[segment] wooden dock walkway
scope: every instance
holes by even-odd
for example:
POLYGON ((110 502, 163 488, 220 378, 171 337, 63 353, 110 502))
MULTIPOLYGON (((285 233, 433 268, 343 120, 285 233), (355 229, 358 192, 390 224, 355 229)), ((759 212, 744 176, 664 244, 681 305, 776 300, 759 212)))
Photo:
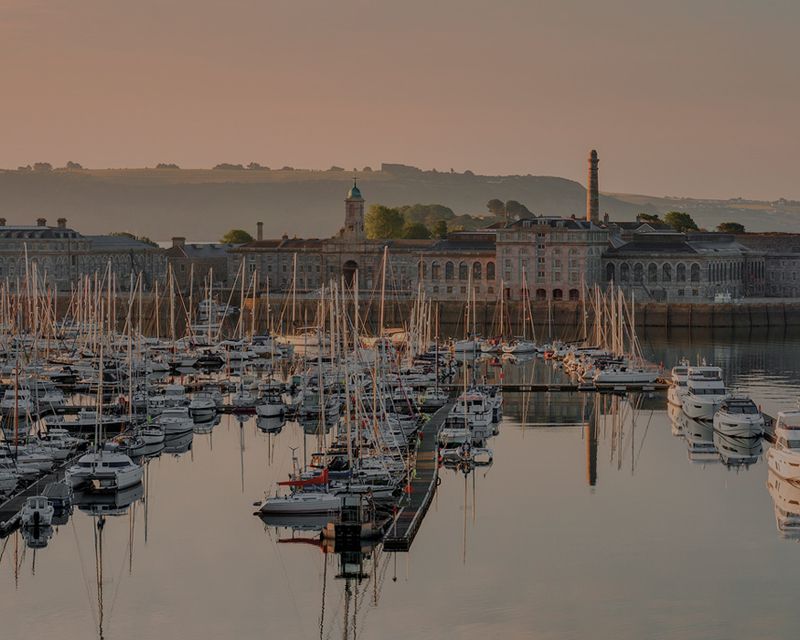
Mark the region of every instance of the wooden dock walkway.
POLYGON ((5 537, 19 526, 19 519, 20 511, 27 498, 36 495, 41 495, 48 484, 63 480, 67 469, 73 464, 82 453, 67 459, 57 466, 53 470, 17 492, 0 504, 0 537, 5 537))
POLYGON ((384 539, 384 551, 408 551, 419 529, 435 493, 438 479, 438 434, 455 402, 450 401, 437 411, 425 424, 420 432, 422 437, 417 446, 415 471, 410 484, 411 492, 405 504, 400 507, 384 539))
MULTIPOLYGON (((595 385, 591 383, 503 383, 490 385, 500 389, 503 393, 558 392, 586 392, 609 393, 640 392, 664 392, 669 388, 669 384, 662 380, 655 383, 645 384, 623 384, 595 385)), ((463 389, 463 385, 440 385, 446 389, 457 392, 459 389, 463 389)))

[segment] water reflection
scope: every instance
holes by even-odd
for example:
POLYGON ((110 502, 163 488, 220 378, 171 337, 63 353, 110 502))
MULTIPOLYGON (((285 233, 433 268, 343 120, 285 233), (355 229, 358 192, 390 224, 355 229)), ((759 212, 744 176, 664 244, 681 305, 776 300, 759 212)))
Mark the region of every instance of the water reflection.
MULTIPOLYGON (((388 553, 379 545, 340 546, 320 535, 328 518, 253 517, 253 503, 291 471, 291 447, 304 459, 319 449, 320 423, 228 417, 201 424, 146 463, 144 484, 123 496, 76 496, 74 509, 47 529, 19 531, 0 542, 0 611, 4 638, 169 637, 258 637, 274 629, 290 640, 312 637, 459 637, 471 640, 487 636, 608 637, 631 639, 651 636, 656 623, 661 638, 793 637, 800 620, 794 601, 797 547, 783 541, 800 537, 800 486, 782 479, 760 462, 763 441, 722 438, 711 425, 686 420, 678 407, 667 407, 663 394, 622 396, 551 392, 507 394, 491 467, 457 464, 440 468, 441 484, 409 554, 388 553)), ((800 342, 771 336, 766 339, 675 337, 660 342, 650 335, 645 345, 667 368, 682 355, 722 365, 728 387, 748 393, 771 414, 794 405, 800 383, 800 342)), ((540 359, 480 361, 480 376, 492 381, 556 384, 567 380, 562 370, 540 359)))

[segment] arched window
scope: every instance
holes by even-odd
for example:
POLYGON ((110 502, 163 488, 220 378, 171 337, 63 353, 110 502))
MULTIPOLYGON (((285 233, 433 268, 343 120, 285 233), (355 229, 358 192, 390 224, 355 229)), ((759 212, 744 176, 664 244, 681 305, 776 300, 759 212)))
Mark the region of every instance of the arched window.
POLYGON ((468 280, 469 276, 468 264, 462 261, 459 265, 459 280, 464 281, 468 280))
POLYGON ((569 300, 572 301, 576 301, 580 299, 580 293, 578 289, 571 289, 569 292, 569 300))
POLYGON ((445 280, 454 280, 454 266, 453 262, 448 261, 445 265, 445 280))
POLYGON ((672 265, 669 263, 664 263, 662 269, 662 282, 672 282, 672 265))
POLYGON ((563 293, 561 289, 554 289, 552 293, 552 296, 554 301, 558 301, 563 300, 563 293))
POLYGON ((473 262, 473 281, 477 281, 481 280, 482 276, 482 266, 480 262, 473 262))
POLYGON ((641 283, 643 280, 643 266, 641 263, 636 263, 634 266, 633 273, 634 283, 641 283))
POLYGON ((434 281, 438 281, 440 278, 440 264, 436 261, 431 262, 431 279, 434 281))
POLYGON ((615 280, 615 265, 612 263, 608 263, 606 269, 606 278, 607 282, 611 282, 615 280))
POLYGON ((422 260, 418 262, 418 278, 423 281, 427 276, 427 264, 422 260))
POLYGON ((658 279, 658 266, 654 263, 649 263, 648 268, 648 282, 652 283, 656 283, 658 279))
POLYGON ((486 280, 495 280, 495 262, 488 262, 486 266, 486 280))
POLYGON ((692 263, 690 270, 690 276, 692 282, 700 282, 700 265, 697 263, 692 263))
POLYGON ((676 282, 686 282, 686 265, 683 263, 679 263, 676 268, 676 282))
POLYGON ((536 300, 541 301, 543 301, 547 299, 547 293, 545 289, 541 288, 540 288, 536 290, 536 300))
POLYGON ((630 272, 629 274, 630 268, 628 262, 623 262, 620 267, 620 278, 621 282, 625 282, 625 283, 629 282, 630 278, 630 272))

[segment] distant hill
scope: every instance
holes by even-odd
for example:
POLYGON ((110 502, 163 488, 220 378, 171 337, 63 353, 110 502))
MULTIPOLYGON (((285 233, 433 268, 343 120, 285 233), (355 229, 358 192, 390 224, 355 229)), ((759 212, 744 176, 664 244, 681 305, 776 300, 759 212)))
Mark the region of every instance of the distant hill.
MULTIPOLYGON (((159 169, 58 170, 46 171, 0 171, 0 217, 5 217, 9 224, 34 224, 35 218, 44 217, 53 225, 58 217, 67 217, 69 226, 85 233, 128 231, 163 241, 177 235, 198 241, 218 239, 228 228, 245 228, 254 233, 256 221, 263 220, 265 237, 276 237, 285 234, 309 237, 326 237, 336 233, 343 221, 343 201, 354 174, 340 170, 318 171, 301 170, 231 169, 204 170, 165 168, 159 169)), ((385 164, 380 171, 357 172, 360 187, 367 203, 380 203, 392 206, 417 203, 436 203, 448 206, 458 214, 485 214, 488 199, 517 200, 537 214, 582 216, 585 210, 585 189, 580 183, 562 178, 542 176, 488 176, 419 170, 413 167, 385 164)), ((800 203, 782 202, 706 201, 619 194, 601 195, 601 210, 616 219, 633 219, 637 212, 657 213, 677 209, 689 211, 702 226, 712 227, 722 221, 740 221, 750 230, 800 230, 800 203)))

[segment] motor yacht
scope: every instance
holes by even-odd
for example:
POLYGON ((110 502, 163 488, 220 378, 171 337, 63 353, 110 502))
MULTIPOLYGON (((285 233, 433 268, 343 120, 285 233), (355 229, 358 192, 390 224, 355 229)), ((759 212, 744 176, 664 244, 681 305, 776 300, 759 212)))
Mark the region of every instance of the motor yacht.
POLYGON ((728 436, 743 438, 751 438, 760 436, 764 433, 765 424, 764 417, 750 398, 744 397, 728 397, 721 403, 719 408, 713 417, 713 425, 715 430, 728 436))
POLYGON ((690 418, 696 420, 711 420, 715 413, 727 396, 727 392, 722 377, 722 371, 719 367, 707 366, 689 367, 687 374, 687 390, 683 398, 682 406, 685 414, 690 418))
POLYGON ((767 462, 769 467, 782 478, 795 482, 800 481, 800 410, 778 412, 776 420, 774 434, 775 441, 772 447, 767 451, 767 462))

